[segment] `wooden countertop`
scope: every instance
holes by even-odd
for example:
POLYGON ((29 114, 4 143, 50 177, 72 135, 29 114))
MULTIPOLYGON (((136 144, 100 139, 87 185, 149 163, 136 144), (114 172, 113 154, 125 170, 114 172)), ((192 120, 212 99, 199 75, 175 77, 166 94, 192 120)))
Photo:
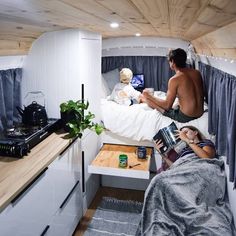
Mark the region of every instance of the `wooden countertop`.
POLYGON ((69 139, 64 139, 65 134, 60 134, 52 133, 52 134, 33 148, 29 154, 21 159, 14 158, 8 157, 0 157, 0 212, 34 179, 34 178, 52 162, 56 159, 59 154, 73 141, 69 139))

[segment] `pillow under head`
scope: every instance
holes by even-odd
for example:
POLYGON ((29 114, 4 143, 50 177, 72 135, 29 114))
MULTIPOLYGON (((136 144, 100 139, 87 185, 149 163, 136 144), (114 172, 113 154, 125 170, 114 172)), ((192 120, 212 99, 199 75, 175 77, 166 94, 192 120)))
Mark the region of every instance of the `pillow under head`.
POLYGON ((106 95, 110 95, 115 85, 120 82, 120 78, 119 69, 115 69, 113 70, 102 74, 102 87, 105 87, 107 91, 108 90, 109 90, 109 94, 106 95))

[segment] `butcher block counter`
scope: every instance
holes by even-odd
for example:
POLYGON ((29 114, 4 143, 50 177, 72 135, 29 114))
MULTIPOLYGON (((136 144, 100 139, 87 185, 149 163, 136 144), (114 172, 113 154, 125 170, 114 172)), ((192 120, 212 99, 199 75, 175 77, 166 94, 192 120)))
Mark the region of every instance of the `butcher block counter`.
POLYGON ((8 157, 0 157, 0 213, 26 186, 32 181, 51 163, 55 160, 58 155, 73 141, 70 139, 64 139, 65 133, 61 134, 53 133, 52 134, 33 148, 28 155, 20 159, 8 157))

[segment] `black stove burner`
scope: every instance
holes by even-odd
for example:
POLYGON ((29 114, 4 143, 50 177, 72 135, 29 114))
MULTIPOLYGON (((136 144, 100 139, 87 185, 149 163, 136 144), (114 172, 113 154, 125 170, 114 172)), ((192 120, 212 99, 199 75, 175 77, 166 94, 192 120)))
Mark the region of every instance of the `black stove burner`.
POLYGON ((15 127, 10 128, 6 129, 4 133, 0 135, 0 156, 8 156, 20 158, 27 154, 30 150, 30 149, 36 145, 51 134, 53 132, 61 128, 60 121, 61 120, 55 119, 48 119, 48 124, 47 124, 43 126, 25 126, 21 124, 15 127))
POLYGON ((44 128, 43 127, 37 126, 19 126, 21 127, 10 128, 6 129, 5 134, 8 137, 13 138, 26 137, 30 135, 35 133, 40 130, 44 128))

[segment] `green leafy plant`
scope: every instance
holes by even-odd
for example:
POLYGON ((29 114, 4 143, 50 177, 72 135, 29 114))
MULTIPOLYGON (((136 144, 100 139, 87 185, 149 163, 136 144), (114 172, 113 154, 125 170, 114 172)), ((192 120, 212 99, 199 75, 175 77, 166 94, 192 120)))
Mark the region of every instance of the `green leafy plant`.
POLYGON ((97 123, 94 123, 93 120, 95 117, 95 115, 89 111, 88 112, 89 102, 87 101, 85 102, 81 101, 77 101, 69 100, 68 102, 62 103, 60 104, 61 118, 65 126, 65 130, 69 132, 69 137, 77 137, 81 138, 84 130, 88 128, 96 132, 98 135, 102 133, 105 127, 97 123))

